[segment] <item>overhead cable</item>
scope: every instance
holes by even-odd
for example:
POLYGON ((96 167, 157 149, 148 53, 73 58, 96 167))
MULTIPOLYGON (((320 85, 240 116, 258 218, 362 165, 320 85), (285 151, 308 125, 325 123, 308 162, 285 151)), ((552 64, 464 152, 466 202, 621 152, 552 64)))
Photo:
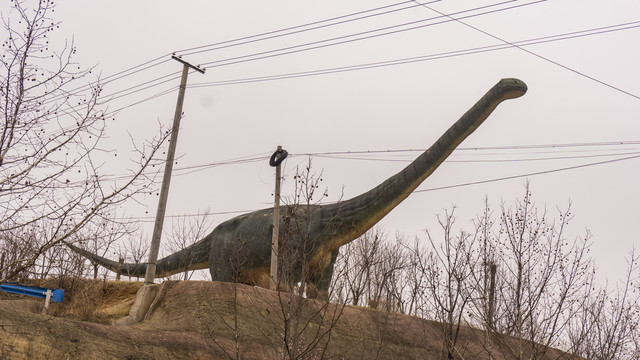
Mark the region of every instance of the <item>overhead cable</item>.
POLYGON ((637 99, 640 100, 640 96, 627 91, 606 82, 598 79, 583 72, 577 70, 534 52, 512 42, 510 42, 504 39, 463 21, 464 17, 456 18, 453 16, 456 14, 446 14, 435 9, 425 4, 420 3, 415 0, 413 1, 430 10, 436 13, 446 17, 463 25, 488 36, 510 46, 515 47, 531 55, 578 75, 605 86, 622 93, 637 99))
MULTIPOLYGON (((415 4, 410 0, 408 0, 389 5, 361 11, 349 14, 304 24, 267 32, 200 46, 178 50, 174 52, 184 56, 210 51, 216 50, 227 47, 251 43, 270 39, 274 37, 279 37, 316 29, 312 28, 286 33, 288 31, 294 30, 330 22, 355 16, 396 7, 407 4, 412 4, 403 8, 388 10, 383 13, 379 13, 348 20, 346 21, 354 21, 367 18, 417 7, 421 5, 415 4)), ((95 81, 69 90, 64 97, 68 95, 75 95, 99 85, 103 86, 110 83, 127 77, 170 61, 169 57, 172 53, 167 53, 144 62, 95 81)), ((48 100, 44 103, 61 100, 64 96, 59 96, 48 100)), ((316 27, 319 28, 340 24, 338 23, 331 23, 331 24, 316 27)), ((434 0, 429 3, 437 2, 442 0, 434 0)))
MULTIPOLYGON (((516 179, 549 174, 583 168, 603 165, 640 158, 640 155, 635 155, 626 157, 572 166, 552 169, 509 176, 495 178, 476 181, 451 185, 415 190, 411 193, 419 193, 437 191, 455 188, 470 186, 516 179)), ((217 212, 212 212, 195 214, 167 215, 167 217, 189 217, 215 215, 242 214, 258 210, 257 208, 252 210, 223 211, 217 212)), ((142 219, 142 223, 147 221, 143 219, 153 219, 152 217, 131 217, 134 219, 142 219)), ((322 205, 326 203, 321 203, 322 205)))
POLYGON ((572 166, 534 172, 516 175, 490 179, 458 184, 412 191, 416 193, 434 191, 468 186, 501 181, 525 177, 529 177, 548 174, 565 171, 608 164, 616 162, 631 160, 640 158, 640 155, 635 155, 622 158, 608 160, 572 166))
MULTIPOLYGON (((553 144, 539 144, 503 146, 472 147, 455 149, 454 156, 457 152, 464 151, 499 150, 538 149, 564 149, 578 147, 602 147, 640 145, 640 141, 615 141, 613 142, 571 143, 553 144)), ((336 159, 341 160, 389 161, 391 160, 378 157, 379 158, 352 157, 355 155, 376 155, 393 154, 415 152, 423 152, 427 149, 396 149, 392 150, 339 151, 290 154, 291 158, 304 156, 336 159)), ((175 176, 181 176, 225 165, 237 165, 256 162, 267 161, 270 154, 266 152, 259 154, 251 155, 230 159, 178 167, 174 167, 175 176)), ((592 158, 639 154, 640 152, 636 151, 631 152, 629 148, 620 150, 625 152, 577 156, 547 157, 542 160, 568 160, 582 158, 592 158)), ((522 158, 518 159, 498 160, 457 160, 447 159, 446 162, 502 162, 537 161, 541 158, 533 158, 527 159, 522 158)), ((129 178, 127 174, 109 176, 102 178, 105 180, 116 180, 129 178)), ((409 162, 414 160, 399 159, 392 161, 409 162)), ((479 156, 485 156, 488 154, 476 154, 479 156)), ((593 152, 598 150, 591 149, 587 151, 593 152)), ((494 155, 505 155, 503 154, 491 154, 494 155)))
POLYGON ((435 60, 501 50, 510 48, 527 46, 576 38, 632 29, 640 27, 640 21, 626 23, 572 32, 561 34, 518 41, 511 44, 500 44, 432 54, 419 56, 361 64, 298 72, 236 79, 194 83, 188 86, 194 88, 203 87, 233 85, 258 82, 288 79, 337 73, 400 65, 418 62, 435 60))
MULTIPOLYGON (((186 56, 228 48, 276 38, 310 31, 373 17, 392 13, 421 6, 410 0, 385 6, 362 11, 300 25, 263 33, 215 43, 178 51, 182 55, 186 56), (384 9, 387 11, 353 18, 351 17, 369 13, 384 9), (387 10, 387 9, 404 4, 412 4, 412 5, 397 9, 387 10), (341 20, 336 22, 331 21, 341 20)), ((433 0, 428 3, 434 3, 442 0, 433 0)))
MULTIPOLYGON (((431 26, 452 22, 455 21, 444 15, 440 15, 433 17, 380 28, 331 38, 275 49, 218 60, 202 63, 203 66, 212 67, 218 67, 231 65, 270 58, 323 48, 348 43, 420 29, 431 26), (445 19, 439 21, 425 24, 423 23, 440 19, 445 19), (397 29, 405 26, 412 26, 402 29, 397 29)), ((460 17, 462 19, 471 18, 539 3, 547 0, 537 0, 527 3, 514 5, 507 7, 485 11, 460 17)), ((458 15, 486 9, 499 6, 521 0, 511 0, 460 11, 450 14, 451 15, 458 15)))

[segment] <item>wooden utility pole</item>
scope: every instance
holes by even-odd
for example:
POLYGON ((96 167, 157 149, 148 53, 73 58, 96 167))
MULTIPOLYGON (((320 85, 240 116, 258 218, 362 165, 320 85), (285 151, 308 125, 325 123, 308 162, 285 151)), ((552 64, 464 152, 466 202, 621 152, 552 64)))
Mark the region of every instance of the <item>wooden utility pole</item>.
POLYGON ((279 214, 280 196, 281 173, 281 169, 280 165, 287 156, 286 150, 283 150, 281 146, 278 146, 276 151, 271 157, 269 162, 271 166, 276 167, 276 175, 274 197, 273 224, 271 252, 270 281, 270 289, 275 290, 277 289, 278 279, 278 262, 279 246, 278 242, 279 236, 279 222, 280 218, 279 214))
POLYGON ((189 69, 193 69, 204 74, 205 70, 190 64, 174 55, 173 59, 183 64, 183 68, 177 103, 171 133, 170 140, 161 188, 160 196, 150 248, 145 277, 145 284, 149 284, 153 283, 155 276, 157 260, 166 207, 171 176, 174 160, 175 152, 182 113, 182 110, 186 87, 187 80, 189 69))

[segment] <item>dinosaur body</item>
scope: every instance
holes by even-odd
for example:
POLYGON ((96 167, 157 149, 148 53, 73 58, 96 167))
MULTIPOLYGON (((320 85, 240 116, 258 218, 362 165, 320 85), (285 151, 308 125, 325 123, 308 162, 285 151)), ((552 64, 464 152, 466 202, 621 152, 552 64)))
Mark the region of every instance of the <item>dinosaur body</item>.
MULTIPOLYGON (((481 124, 502 101, 522 96, 528 88, 522 81, 515 79, 502 79, 456 122, 427 150, 404 169, 369 191, 354 198, 333 204, 284 207, 280 221, 282 243, 284 237, 292 250, 290 256, 282 258, 293 274, 304 274, 304 281, 321 291, 327 291, 339 248, 357 238, 373 226, 408 196, 446 159, 457 146, 481 124), (304 231, 285 231, 292 228, 292 218, 297 222, 297 228, 304 231)), ((273 215, 273 209, 269 208, 238 216, 220 224, 208 235, 190 247, 159 260, 156 269, 156 277, 164 277, 187 270, 210 268, 213 281, 236 281, 268 287, 273 215)), ((97 262, 111 270, 135 276, 144 276, 146 264, 119 264, 73 246, 68 245, 75 251, 97 262)))

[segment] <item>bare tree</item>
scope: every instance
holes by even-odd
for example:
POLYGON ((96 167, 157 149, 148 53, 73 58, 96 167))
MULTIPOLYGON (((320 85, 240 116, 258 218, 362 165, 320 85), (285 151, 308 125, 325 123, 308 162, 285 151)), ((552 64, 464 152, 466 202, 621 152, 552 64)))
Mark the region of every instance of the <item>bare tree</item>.
POLYGON ((443 348, 444 357, 453 358, 464 357, 464 349, 456 343, 462 326, 472 326, 483 329, 478 338, 489 358, 508 356, 517 359, 539 359, 545 357, 550 347, 559 347, 575 355, 590 359, 639 358, 640 328, 640 297, 638 256, 632 253, 626 278, 613 293, 595 286, 595 264, 589 256, 590 232, 572 238, 567 235, 567 228, 573 216, 569 208, 550 213, 545 209, 539 210, 534 203, 527 182, 524 197, 512 207, 503 202, 495 212, 490 209, 489 202, 485 197, 483 212, 474 220, 474 232, 454 231, 454 210, 447 211, 438 218, 443 234, 441 239, 427 231, 431 251, 422 248, 417 240, 410 247, 399 234, 394 244, 389 244, 383 231, 377 228, 342 248, 336 268, 340 269, 341 277, 334 277, 335 299, 356 305, 372 305, 382 310, 406 312, 441 323, 445 341, 443 348), (393 250, 399 243, 402 251, 393 250))
POLYGON ((544 209, 540 213, 534 203, 527 182, 523 199, 512 209, 502 204, 497 250, 499 254, 498 277, 502 278, 503 287, 498 292, 498 301, 502 302, 502 307, 496 317, 495 327, 499 331, 515 337, 517 341, 515 346, 508 346, 515 359, 541 359, 550 347, 560 345, 562 336, 572 315, 570 304, 581 300, 580 292, 588 281, 587 275, 592 269, 592 263, 587 256, 590 234, 569 240, 564 232, 572 217, 569 206, 566 211, 558 209, 557 219, 552 219, 544 209))
POLYGON ((640 359, 640 347, 637 341, 640 334, 640 288, 637 282, 640 278, 640 258, 633 249, 627 259, 627 270, 625 276, 612 293, 605 288, 598 289, 593 285, 585 287, 582 297, 583 301, 575 305, 575 314, 571 320, 567 330, 571 353, 584 358, 598 360, 629 359, 640 359))
POLYGON ((368 300, 368 305, 373 308, 382 309, 391 312, 400 312, 402 304, 401 297, 404 285, 403 277, 406 264, 405 249, 403 245, 398 241, 391 243, 385 241, 381 247, 378 260, 374 262, 374 266, 370 274, 370 279, 367 290, 368 300))
POLYGON ((118 155, 104 149, 107 114, 99 101, 102 86, 88 81, 92 69, 84 70, 72 60, 76 50, 72 42, 57 50, 49 40, 58 25, 50 16, 54 6, 51 0, 34 2, 33 9, 22 1, 13 1, 2 14, 5 33, 1 51, 0 89, 1 119, 0 138, 0 212, 0 233, 23 233, 27 231, 38 231, 39 238, 33 251, 4 263, 3 279, 12 277, 35 264, 39 256, 64 240, 71 240, 72 235, 93 221, 109 220, 116 206, 150 186, 143 170, 150 164, 157 149, 168 134, 160 131, 158 137, 137 149, 140 156, 125 180, 109 180, 102 171, 108 156, 118 155))
POLYGON ((330 304, 329 296, 333 289, 325 290, 330 284, 333 274, 333 265, 336 261, 337 251, 332 255, 330 270, 322 272, 314 271, 311 256, 319 244, 311 235, 311 217, 312 205, 317 203, 327 196, 327 189, 321 190, 322 175, 311 171, 311 158, 303 170, 298 169, 294 178, 295 184, 293 197, 285 200, 284 229, 280 229, 281 236, 278 251, 277 305, 270 310, 278 315, 278 323, 272 322, 266 326, 272 330, 264 336, 273 344, 276 357, 283 359, 300 359, 323 358, 331 338, 332 331, 341 315, 345 305, 330 304))
POLYGON ((234 347, 231 351, 226 347, 217 339, 217 335, 213 327, 210 323, 210 317, 203 317, 201 321, 207 330, 209 336, 207 340, 210 340, 214 346, 225 354, 228 359, 242 360, 244 347, 242 341, 249 336, 243 331, 245 326, 241 316, 238 302, 239 292, 238 286, 239 284, 240 271, 247 261, 246 244, 243 240, 230 243, 231 249, 226 254, 231 257, 228 262, 233 280, 231 284, 232 290, 232 299, 230 312, 228 309, 222 311, 215 306, 212 301, 207 300, 208 305, 212 312, 216 314, 216 319, 222 323, 224 327, 232 332, 233 342, 234 347))
MULTIPOLYGON (((73 236, 74 242, 78 244, 82 248, 100 256, 104 258, 109 251, 115 252, 113 249, 113 245, 127 237, 130 239, 135 236, 139 226, 134 222, 128 221, 118 221, 113 219, 109 221, 101 223, 92 223, 78 232, 73 236)), ((91 259, 88 259, 92 268, 93 278, 97 280, 99 271, 99 264, 91 259)), ((142 246, 140 243, 138 247, 142 246)))
POLYGON ((481 214, 477 216, 474 222, 475 231, 471 242, 473 246, 467 251, 467 263, 470 268, 468 281, 466 281, 469 294, 469 323, 481 326, 484 331, 484 337, 482 344, 489 358, 493 359, 494 347, 493 340, 495 332, 496 300, 496 289, 503 287, 499 281, 504 280, 497 277, 497 270, 500 263, 496 252, 497 238, 493 233, 495 220, 489 205, 489 200, 485 196, 484 203, 484 208, 481 214))
POLYGON ((371 281, 372 275, 380 260, 380 255, 383 239, 387 236, 380 227, 374 227, 357 239, 343 246, 340 250, 341 255, 336 266, 340 271, 341 275, 339 278, 334 276, 335 282, 340 281, 340 292, 346 302, 358 306, 363 306, 368 304, 368 290, 372 288, 371 281))
POLYGON ((2 266, 0 270, 1 279, 18 280, 17 276, 20 275, 24 276, 26 271, 32 272, 35 265, 26 266, 19 269, 21 259, 25 258, 37 250, 38 237, 34 232, 32 228, 23 227, 12 231, 0 231, 0 250, 2 254, 2 266))
POLYGON ((444 215, 438 215, 438 221, 443 232, 442 240, 438 241, 427 229, 427 236, 432 247, 425 271, 427 275, 427 284, 436 309, 436 319, 441 322, 445 341, 446 357, 452 360, 459 352, 457 343, 465 312, 470 297, 466 281, 469 277, 470 269, 467 262, 469 248, 474 244, 470 243, 470 235, 462 230, 456 235, 454 231, 455 217, 455 207, 451 210, 445 210, 444 215))
POLYGON ((175 253, 183 255, 178 259, 185 267, 184 280, 189 280, 194 271, 189 272, 188 268, 192 263, 193 259, 189 253, 181 252, 202 238, 208 233, 211 223, 209 215, 211 209, 206 209, 202 212, 198 212, 195 217, 185 216, 181 216, 174 220, 172 231, 167 240, 167 248, 170 253, 175 253))
POLYGON ((343 246, 336 266, 341 276, 334 276, 335 298, 350 304, 360 306, 367 306, 392 312, 399 312, 403 313, 407 311, 404 297, 407 290, 411 285, 406 280, 405 271, 408 271, 408 254, 402 236, 398 233, 394 242, 389 242, 387 234, 379 227, 374 227, 352 242, 343 246))
MULTIPOLYGON (((8 280, 16 280, 23 281, 28 278, 35 279, 43 279, 53 276, 83 276, 84 272, 84 259, 70 252, 63 246, 53 246, 45 251, 29 266, 18 270, 19 262, 17 260, 28 257, 39 249, 40 245, 40 240, 46 233, 49 229, 42 227, 25 227, 20 229, 0 233, 0 250, 1 254, 0 269, 5 269, 5 274, 13 276, 8 280)), ((0 271, 0 278, 4 278, 2 271, 0 271)))
MULTIPOLYGON (((127 237, 127 241, 124 245, 120 247, 119 252, 119 260, 123 260, 130 261, 137 265, 143 262, 147 256, 149 240, 141 233, 127 237)), ((130 281, 131 279, 131 275, 128 275, 130 281)))
POLYGON ((427 270, 427 262, 429 258, 428 253, 422 245, 417 237, 411 246, 401 242, 407 251, 406 265, 404 275, 407 286, 407 290, 403 293, 403 297, 408 305, 405 305, 407 314, 423 317, 427 317, 426 313, 427 309, 425 295, 428 288, 427 270))

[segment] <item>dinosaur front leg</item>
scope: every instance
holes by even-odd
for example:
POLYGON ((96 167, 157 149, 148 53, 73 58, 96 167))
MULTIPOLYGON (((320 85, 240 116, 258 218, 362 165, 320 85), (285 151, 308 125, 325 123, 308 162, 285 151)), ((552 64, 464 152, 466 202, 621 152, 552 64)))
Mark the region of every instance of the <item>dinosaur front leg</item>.
POLYGON ((238 271, 237 264, 232 261, 232 254, 231 247, 223 241, 214 241, 210 249, 209 266, 212 281, 231 282, 235 281, 237 279, 238 271))
POLYGON ((209 258, 209 267, 212 281, 234 282, 269 288, 269 257, 270 245, 261 240, 266 236, 258 237, 252 237, 237 232, 232 235, 225 236, 225 233, 221 231, 216 238, 212 241, 209 258))

